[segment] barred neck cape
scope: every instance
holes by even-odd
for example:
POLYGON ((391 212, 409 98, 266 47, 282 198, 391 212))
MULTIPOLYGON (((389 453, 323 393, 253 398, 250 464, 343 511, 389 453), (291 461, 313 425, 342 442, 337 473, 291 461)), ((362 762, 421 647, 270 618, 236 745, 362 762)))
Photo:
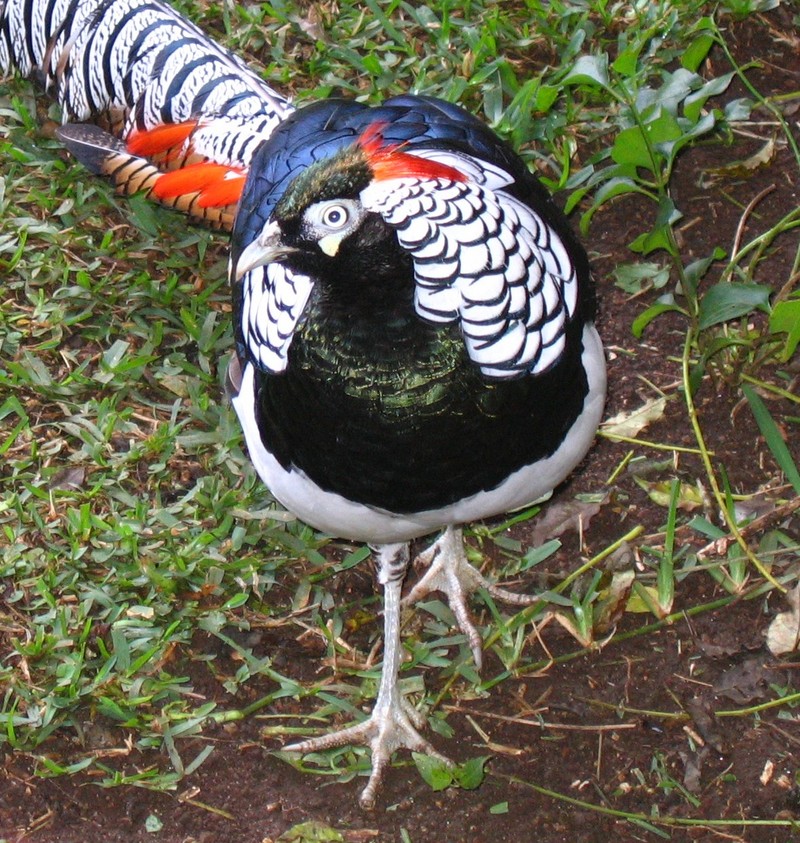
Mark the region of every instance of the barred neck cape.
POLYGON ((353 102, 325 101, 290 115, 255 155, 233 233, 231 258, 235 329, 242 383, 235 403, 255 465, 276 496, 308 523, 337 535, 377 543, 407 540, 447 524, 486 517, 533 502, 563 480, 586 453, 598 424, 605 391, 603 353, 594 329, 595 301, 586 255, 543 188, 516 154, 481 123, 456 106, 430 98, 407 95, 391 99, 375 109, 353 102), (313 241, 311 221, 331 206, 357 206, 358 228, 332 247, 330 235, 313 241), (243 272, 252 248, 277 230, 284 236, 276 257, 243 272))

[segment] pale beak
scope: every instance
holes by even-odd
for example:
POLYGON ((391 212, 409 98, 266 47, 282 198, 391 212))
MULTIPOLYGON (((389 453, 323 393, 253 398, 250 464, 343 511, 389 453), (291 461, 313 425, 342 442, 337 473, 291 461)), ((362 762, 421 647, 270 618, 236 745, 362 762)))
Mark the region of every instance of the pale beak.
POLYGON ((247 273, 256 268, 279 260, 300 250, 286 246, 281 241, 282 234, 277 223, 272 222, 265 225, 260 235, 242 251, 236 264, 234 272, 234 280, 238 281, 247 273))

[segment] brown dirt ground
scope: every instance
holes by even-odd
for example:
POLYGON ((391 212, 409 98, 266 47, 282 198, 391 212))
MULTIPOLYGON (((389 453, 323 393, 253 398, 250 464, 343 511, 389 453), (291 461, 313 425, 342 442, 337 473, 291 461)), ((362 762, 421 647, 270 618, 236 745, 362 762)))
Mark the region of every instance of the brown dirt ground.
MULTIPOLYGON (((713 711, 746 706, 772 698, 767 684, 793 685, 797 663, 777 664, 763 645, 765 629, 782 602, 775 593, 691 616, 691 608, 725 595, 707 576, 689 576, 679 588, 674 609, 688 611, 682 620, 592 651, 536 674, 507 679, 482 698, 469 699, 468 689, 454 685, 444 700, 455 737, 433 741, 458 761, 491 753, 488 776, 479 790, 432 792, 403 755, 389 774, 377 809, 366 813, 356 806, 363 779, 342 784, 296 771, 274 755, 278 741, 263 737, 259 716, 225 727, 211 727, 195 740, 195 751, 212 741, 216 750, 175 793, 156 793, 130 787, 100 789, 86 775, 44 780, 33 775, 33 760, 22 754, 6 756, 0 776, 0 838, 31 843, 73 843, 77 841, 268 842, 296 824, 314 819, 342 829, 348 841, 400 841, 405 828, 411 841, 558 841, 657 840, 659 836, 619 818, 565 803, 513 780, 517 779, 611 809, 713 819, 800 818, 800 728, 790 709, 768 709, 759 717, 715 717, 713 711), (659 765, 699 801, 693 808, 677 787, 660 785, 653 768, 659 765), (164 823, 160 833, 148 833, 143 822, 153 813, 164 823), (640 712, 684 712, 683 719, 665 719, 640 712), (775 765, 770 781, 760 781, 768 761, 775 765), (490 813, 490 807, 507 801, 508 813, 490 813)), ((651 383, 671 396, 665 418, 647 431, 648 439, 692 446, 694 441, 677 387, 684 329, 678 317, 658 318, 637 342, 629 328, 647 298, 630 299, 614 286, 609 273, 618 262, 632 259, 626 248, 646 210, 625 199, 597 215, 588 238, 602 297, 601 331, 610 353, 609 415, 655 396, 651 383)), ((786 148, 779 149, 770 163, 744 176, 713 177, 712 169, 754 153, 773 129, 754 124, 751 136, 737 136, 731 144, 705 145, 683 156, 675 179, 675 199, 685 215, 683 233, 688 254, 705 255, 718 243, 729 249, 744 207, 766 187, 774 187, 747 224, 750 231, 764 228, 798 203, 797 171, 786 148)), ((780 475, 746 407, 737 406, 737 393, 720 380, 707 380, 697 395, 703 429, 737 492, 754 492, 780 475)), ((751 77, 764 94, 799 90, 800 64, 792 11, 784 9, 730 27, 737 55, 762 61, 751 77)), ((652 535, 662 527, 666 516, 625 473, 611 486, 608 499, 584 533, 584 547, 568 535, 549 570, 561 575, 639 523, 652 535)), ((629 447, 603 439, 556 500, 601 489, 629 447)), ((292 661, 291 676, 317 676, 319 652, 298 648, 293 636, 270 631, 252 636, 254 652, 292 661)), ((790 839, 789 829, 708 827, 662 832, 674 840, 744 840, 755 843, 790 839)), ((196 660, 185 665, 199 693, 227 708, 236 705, 196 660)), ((349 598, 373 593, 369 565, 339 576, 334 587, 349 598)), ((553 657, 577 651, 576 642, 554 622, 540 633, 553 657)), ((763 270, 787 278, 797 241, 778 247, 763 270)), ((230 654, 215 638, 196 641, 198 652, 216 655, 220 673, 234 668, 230 654)), ((691 483, 704 474, 698 460, 681 456, 671 473, 691 483)), ((653 621, 652 615, 624 615, 619 629, 632 632, 653 621)), ((66 762, 74 748, 63 735, 44 748, 66 762)), ((778 422, 793 412, 788 402, 772 401, 769 408, 778 422)), ((257 679, 245 691, 255 699, 269 691, 267 679, 257 679)), ((129 770, 158 760, 133 753, 125 760, 129 770)), ((503 667, 487 652, 484 676, 495 676, 503 667)), ((798 515, 782 524, 787 533, 800 534, 798 515)), ((512 536, 526 543, 528 524, 512 529, 512 536)), ((430 670, 424 678, 429 690, 443 680, 430 670)), ((532 635, 527 646, 547 657, 532 635)), ((789 442, 799 463, 800 444, 789 442)), ((681 538, 703 544, 686 531, 681 538)), ((785 115, 797 126, 797 111, 785 115)))

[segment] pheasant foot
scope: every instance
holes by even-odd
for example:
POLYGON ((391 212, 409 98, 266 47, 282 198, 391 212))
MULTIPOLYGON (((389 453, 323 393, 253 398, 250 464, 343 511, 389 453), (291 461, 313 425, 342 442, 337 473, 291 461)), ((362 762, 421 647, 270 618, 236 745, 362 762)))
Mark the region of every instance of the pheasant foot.
POLYGON ((384 656, 377 699, 371 715, 363 722, 326 735, 285 746, 286 751, 308 753, 346 745, 358 744, 368 746, 372 754, 372 767, 368 782, 359 799, 361 806, 368 809, 374 806, 383 774, 395 749, 404 748, 430 755, 449 765, 451 761, 436 751, 432 745, 418 733, 425 723, 424 717, 402 697, 396 684, 401 659, 400 630, 400 591, 408 564, 409 552, 407 544, 382 545, 378 550, 378 580, 384 587, 384 656))
POLYGON ((369 718, 363 722, 323 736, 303 741, 284 747, 286 751, 305 753, 325 750, 345 745, 364 745, 370 748, 372 766, 368 782, 358 799, 361 807, 367 809, 373 808, 383 775, 391 760, 392 755, 397 749, 404 748, 432 756, 448 765, 453 764, 450 760, 436 751, 432 745, 419 734, 418 730, 424 726, 424 717, 396 691, 386 700, 378 700, 369 718))
POLYGON ((462 530, 449 526, 429 548, 418 555, 415 561, 428 566, 428 570, 402 601, 402 605, 410 605, 433 591, 439 591, 445 594, 458 625, 467 638, 478 670, 482 668, 482 640, 475 626, 466 602, 469 595, 480 588, 484 588, 496 600, 522 606, 535 602, 537 597, 528 595, 521 595, 498 586, 488 581, 467 559, 464 551, 462 530))

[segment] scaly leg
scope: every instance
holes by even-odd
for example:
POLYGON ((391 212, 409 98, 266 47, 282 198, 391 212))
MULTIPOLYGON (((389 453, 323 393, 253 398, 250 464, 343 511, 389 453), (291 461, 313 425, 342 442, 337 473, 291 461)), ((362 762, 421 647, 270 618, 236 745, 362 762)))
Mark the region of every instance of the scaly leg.
POLYGON ((418 732, 424 725, 424 717, 400 695, 397 684, 401 655, 400 632, 400 594, 409 559, 408 544, 394 544, 378 547, 378 580, 384 587, 384 657, 377 699, 371 715, 363 722, 321 737, 309 739, 283 747, 287 751, 306 753, 352 744, 360 744, 370 747, 372 754, 372 768, 368 782, 359 799, 361 807, 373 808, 382 776, 395 750, 402 747, 436 757, 444 763, 451 764, 450 760, 440 754, 418 732))
POLYGON ((441 591, 447 596, 449 605, 462 632, 466 635, 478 670, 482 668, 482 640, 472 620, 466 601, 470 594, 480 588, 485 588, 496 600, 517 605, 528 605, 536 601, 536 597, 514 593, 490 583, 465 557, 462 529, 449 526, 443 533, 427 550, 418 555, 417 561, 429 566, 425 574, 402 601, 405 606, 413 603, 433 591, 441 591))

